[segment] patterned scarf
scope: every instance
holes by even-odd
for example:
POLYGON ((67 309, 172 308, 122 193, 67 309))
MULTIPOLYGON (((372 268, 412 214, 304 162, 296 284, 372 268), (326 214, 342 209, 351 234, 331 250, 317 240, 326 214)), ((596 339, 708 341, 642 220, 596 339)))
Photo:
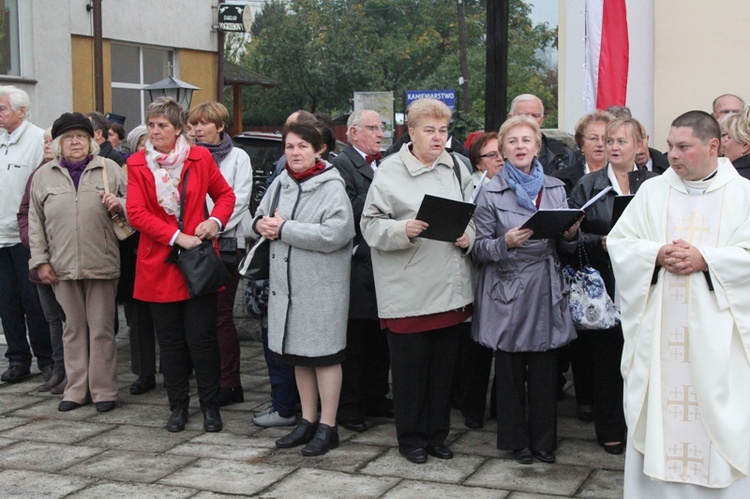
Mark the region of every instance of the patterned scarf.
POLYGON ((157 201, 167 214, 178 216, 180 208, 180 195, 178 187, 183 164, 189 153, 191 147, 183 136, 179 136, 173 149, 168 153, 161 153, 155 150, 149 139, 146 142, 145 155, 149 168, 152 172, 155 180, 157 201))
POLYGON ((308 179, 313 177, 326 169, 326 163, 320 160, 318 160, 312 167, 302 172, 296 172, 292 171, 288 164, 285 167, 288 174, 295 179, 299 183, 303 182, 308 179))
POLYGON ((217 144, 212 144, 201 142, 196 142, 196 144, 209 150, 218 166, 227 156, 231 151, 233 147, 232 141, 228 134, 221 132, 221 141, 217 144))
POLYGON ((74 183, 76 190, 78 189, 80 178, 82 173, 93 158, 93 155, 88 155, 83 161, 79 162, 72 162, 63 157, 60 160, 60 164, 68 170, 74 183))
POLYGON ((518 205, 529 209, 536 212, 535 201, 543 185, 544 174, 542 165, 535 159, 528 175, 519 170, 508 161, 505 161, 505 166, 502 170, 503 177, 511 188, 516 193, 518 205))

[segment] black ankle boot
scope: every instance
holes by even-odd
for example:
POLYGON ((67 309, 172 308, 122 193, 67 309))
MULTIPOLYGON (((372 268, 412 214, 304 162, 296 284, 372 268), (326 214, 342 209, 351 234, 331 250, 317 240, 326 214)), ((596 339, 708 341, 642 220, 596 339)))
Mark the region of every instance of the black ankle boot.
POLYGON ((315 435, 316 431, 318 428, 318 422, 311 423, 304 419, 301 420, 293 431, 289 434, 277 440, 276 445, 277 448, 290 448, 305 444, 311 441, 315 435))
POLYGON ((221 388, 219 398, 219 405, 222 407, 237 403, 241 403, 244 402, 244 393, 242 387, 235 387, 231 388, 221 388))
POLYGON ((328 452, 329 450, 337 448, 339 444, 339 439, 336 425, 332 427, 321 423, 318 427, 314 437, 302 450, 302 454, 305 456, 315 456, 322 455, 328 452))

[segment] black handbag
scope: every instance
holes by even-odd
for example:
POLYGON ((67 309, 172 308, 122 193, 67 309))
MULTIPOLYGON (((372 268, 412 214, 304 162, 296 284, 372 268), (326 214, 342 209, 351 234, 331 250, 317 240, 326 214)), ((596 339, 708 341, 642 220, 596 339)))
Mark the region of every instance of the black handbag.
MULTIPOLYGON (((238 270, 240 275, 251 280, 258 280, 269 279, 270 261, 270 240, 262 236, 252 247, 241 261, 238 270)), ((268 213, 274 213, 278 205, 281 187, 278 185, 268 213)))
MULTIPOLYGON (((176 260, 184 277, 190 298, 197 297, 217 291, 229 281, 230 276, 225 266, 214 249, 212 240, 205 240, 199 245, 189 249, 178 249, 176 260)), ((180 213, 178 221, 179 231, 183 230, 183 221, 184 205, 187 181, 189 170, 186 169, 183 179, 182 195, 180 201, 180 213)))

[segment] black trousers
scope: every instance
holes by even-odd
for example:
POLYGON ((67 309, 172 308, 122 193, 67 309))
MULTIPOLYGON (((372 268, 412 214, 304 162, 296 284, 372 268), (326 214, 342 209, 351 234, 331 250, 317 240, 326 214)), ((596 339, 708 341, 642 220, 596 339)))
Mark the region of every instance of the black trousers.
POLYGON ((593 359, 595 352, 591 342, 592 334, 598 334, 599 331, 577 330, 577 339, 570 343, 568 346, 575 390, 576 399, 577 405, 593 405, 594 401, 593 370, 593 359))
POLYGON ((338 412, 338 420, 344 420, 354 418, 363 418, 368 413, 379 413, 385 411, 389 402, 386 397, 390 390, 389 379, 390 362, 388 344, 385 332, 380 327, 380 321, 376 319, 352 319, 348 321, 347 330, 346 358, 342 365, 342 373, 343 377, 338 412))
POLYGON ((449 433, 450 423, 450 392, 460 335, 460 325, 421 333, 399 334, 388 331, 387 336, 390 349, 393 390, 394 413, 399 449, 402 453, 418 448, 424 448, 428 445, 443 445, 449 433))
POLYGON ((590 331, 583 332, 588 337, 594 353, 592 360, 594 421, 597 438, 600 443, 624 441, 626 433, 626 427, 623 409, 623 381, 620 369, 623 345, 623 338, 621 326, 617 326, 608 330, 590 331))
POLYGON ((556 409, 557 375, 558 371, 557 362, 558 352, 556 349, 543 352, 504 352, 499 350, 495 352, 495 366, 497 382, 497 447, 501 449, 514 450, 528 447, 535 451, 553 452, 557 447, 556 409), (528 400, 528 418, 525 412, 528 400))
POLYGON ((131 299, 125 302, 125 306, 128 311, 130 331, 131 357, 131 369, 134 374, 140 377, 153 376, 156 374, 156 357, 154 325, 149 304, 139 300, 131 299))
POLYGON ((183 301, 167 303, 149 303, 160 348, 162 368, 171 410, 180 407, 187 407, 189 403, 189 380, 191 359, 194 368, 201 408, 219 406, 220 362, 216 330, 216 316, 217 296, 215 292, 207 295, 183 301))
MULTIPOLYGON (((469 417, 479 420, 483 420, 486 408, 488 389, 494 351, 480 344, 469 338, 465 345, 463 352, 463 358, 461 362, 461 389, 460 408, 464 417, 469 417)), ((491 400, 495 400, 494 393, 491 400)))

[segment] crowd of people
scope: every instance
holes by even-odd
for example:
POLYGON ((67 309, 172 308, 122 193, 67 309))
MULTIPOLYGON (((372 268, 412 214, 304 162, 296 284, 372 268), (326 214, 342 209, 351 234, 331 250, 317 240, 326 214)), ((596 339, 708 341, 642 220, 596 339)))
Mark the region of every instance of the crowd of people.
POLYGON ((407 109, 408 137, 382 158, 384 125, 377 111, 357 110, 348 117, 346 146, 337 156, 331 120, 301 110, 290 115, 282 131, 284 151, 256 213, 248 213, 253 179, 250 158, 227 135, 228 110, 216 101, 197 105, 188 113, 174 100, 160 97, 147 108, 145 122, 128 133, 99 113, 63 113, 46 133, 29 122, 29 99, 23 90, 0 86, 1 186, 5 195, 0 216, 0 307, 10 366, 1 379, 13 383, 28 378, 33 354, 46 382, 38 390, 62 394, 59 411, 69 411, 92 402, 100 413, 116 409, 118 392, 116 356, 117 302, 123 302, 130 334, 135 396, 155 389, 157 371, 162 373, 171 413, 165 429, 182 432, 189 416, 189 376, 194 373, 206 432, 222 431, 220 407, 244 401, 233 307, 246 245, 262 237, 269 242, 269 280, 246 283, 246 295, 263 320, 262 338, 271 384, 271 405, 253 415, 254 425, 294 427, 275 443, 278 448, 302 447, 303 456, 321 455, 339 446, 339 426, 355 432, 368 431, 367 417, 394 417, 400 454, 413 463, 454 457, 448 443, 451 406, 461 410, 467 428, 483 427, 493 359, 495 364, 489 413, 497 419, 497 446, 521 464, 556 462, 557 404, 571 368, 579 420, 593 423, 599 445, 609 454, 626 454, 626 493, 659 497, 672 487, 745 488, 750 462, 745 394, 750 382, 748 306, 742 292, 750 245, 749 216, 750 179, 750 107, 730 93, 715 99, 712 114, 694 110, 675 119, 670 130, 666 155, 650 147, 645 127, 622 106, 583 115, 575 130, 575 149, 541 133, 545 107, 534 94, 517 95, 500 130, 474 133, 464 146, 449 135, 452 113, 443 102, 422 98, 407 109), (580 270, 584 263, 600 273, 606 293, 622 311, 622 321, 607 329, 592 330, 573 323, 565 264, 580 270), (230 277, 217 292, 192 295, 177 263, 180 252, 200 245, 209 240, 230 277), (418 214, 425 195, 476 205, 474 214, 462 231, 444 240, 418 214), (552 237, 538 238, 524 224, 539 211, 585 207, 585 216, 552 237), (138 234, 119 242, 111 218, 124 218, 138 234), (701 465, 672 465, 678 443, 701 465), (618 196, 632 200, 616 225, 612 218, 618 196), (679 385, 685 390, 681 414, 669 407, 679 385))

